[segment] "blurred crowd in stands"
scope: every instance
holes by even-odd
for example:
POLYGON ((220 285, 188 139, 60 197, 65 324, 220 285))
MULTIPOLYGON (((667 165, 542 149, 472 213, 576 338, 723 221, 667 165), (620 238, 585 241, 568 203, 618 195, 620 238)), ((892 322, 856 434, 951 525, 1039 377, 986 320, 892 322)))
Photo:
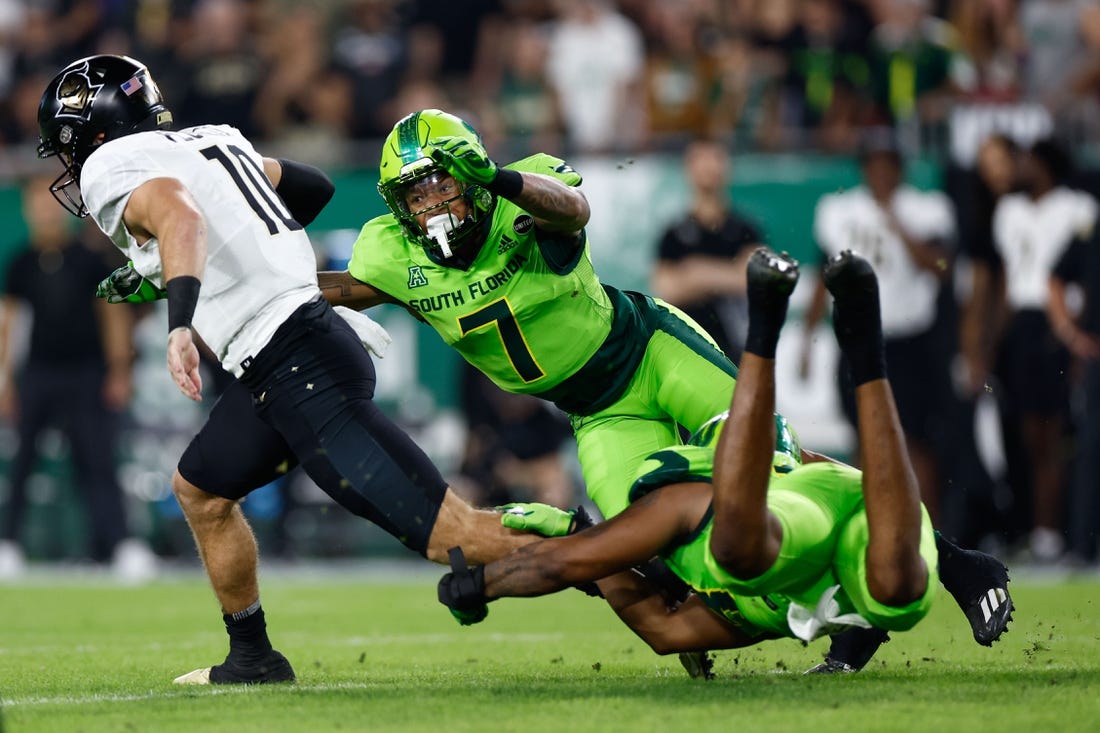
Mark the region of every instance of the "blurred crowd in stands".
POLYGON ((378 148, 362 142, 382 138, 394 121, 409 111, 437 105, 474 119, 493 150, 509 146, 513 158, 535 149, 569 154, 679 149, 691 138, 706 135, 736 143, 740 149, 853 151, 861 126, 919 124, 933 135, 958 103, 1034 103, 1048 110, 1059 123, 1081 130, 1093 118, 1100 85, 1100 4, 1086 0, 320 0, 305 3, 276 0, 0 0, 0 164, 14 165, 27 155, 36 136, 34 110, 43 83, 72 58, 98 52, 129 53, 145 61, 168 90, 183 125, 215 119, 236 125, 247 135, 318 163, 370 164, 378 148))
MULTIPOLYGON (((381 140, 400 116, 420 108, 441 107, 474 121, 495 158, 508 161, 540 150, 564 156, 682 154, 688 209, 647 244, 655 262, 650 291, 690 312, 736 360, 744 338, 744 262, 781 222, 750 220, 729 200, 732 152, 823 152, 858 159, 864 186, 821 198, 814 219, 814 242, 824 256, 850 246, 871 256, 882 280, 890 369, 925 500, 942 530, 969 545, 1000 541, 1030 561, 1096 564, 1100 516, 1100 227, 1095 226, 1100 178, 1078 164, 1100 127, 1100 0, 323 0, 292 2, 276 0, 54 0, 0 0, 0 179, 19 180, 34 169, 37 100, 48 79, 70 59, 95 52, 128 53, 146 62, 167 90, 180 126, 213 121, 235 125, 271 152, 337 169, 374 166, 381 140), (934 157, 945 174, 938 191, 919 191, 904 182, 909 157, 934 157)), ((467 439, 456 485, 482 503, 534 498, 565 506, 584 495, 560 460, 569 429, 562 415, 533 400, 502 395, 473 372, 460 379, 467 439)), ((803 300, 804 336, 797 373, 807 378, 824 290, 803 300)), ((107 542, 124 542, 130 530, 119 524, 107 542)), ((15 541, 18 529, 8 521, 0 540, 15 541)), ((846 397, 842 364, 837 375, 841 405, 846 397)))

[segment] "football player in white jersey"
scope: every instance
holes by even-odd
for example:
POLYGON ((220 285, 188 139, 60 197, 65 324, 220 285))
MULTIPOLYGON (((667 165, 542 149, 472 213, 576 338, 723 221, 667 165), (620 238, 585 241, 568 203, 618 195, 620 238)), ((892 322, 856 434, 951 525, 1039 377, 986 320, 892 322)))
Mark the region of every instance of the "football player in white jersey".
MULTIPOLYGON (((954 239, 954 214, 948 198, 940 192, 919 190, 903 182, 903 161, 890 132, 873 130, 862 143, 860 166, 864 184, 847 191, 823 196, 816 207, 814 224, 815 238, 822 252, 821 263, 849 248, 860 253, 873 264, 882 286, 881 316, 892 387, 906 438, 907 449, 921 489, 921 497, 935 521, 939 517, 936 433, 949 387, 946 356, 940 356, 940 341, 935 328, 939 290, 951 263, 950 245, 954 239)), ((819 277, 807 314, 803 352, 803 372, 808 371, 815 326, 825 314, 826 289, 819 277)), ((846 367, 839 372, 842 407, 851 424, 855 425, 854 393, 846 367)))
POLYGON ((1064 552, 1063 497, 1066 466, 1064 447, 1069 420, 1069 354, 1052 330, 1046 310, 1050 295, 1049 278, 1055 265, 1076 238, 1088 238, 1096 222, 1098 206, 1091 194, 1067 186, 1073 166, 1067 150, 1054 140, 1046 139, 1035 142, 1019 162, 1020 191, 1001 197, 993 216, 993 243, 1003 263, 1006 314, 996 367, 1001 388, 997 395, 1007 429, 1006 442, 1020 448, 1010 453, 1008 479, 1021 510, 1022 530, 1031 530, 1027 538, 1032 557, 1041 562, 1054 562, 1064 552))
POLYGON ((322 297, 317 284, 314 252, 303 229, 330 199, 334 186, 321 171, 297 163, 261 157, 235 128, 211 124, 172 132, 172 115, 146 66, 126 56, 98 55, 71 62, 47 86, 39 106, 40 158, 57 156, 66 168, 50 188, 69 212, 93 218, 149 284, 168 292, 167 364, 174 382, 190 399, 201 400, 198 335, 237 379, 212 408, 208 420, 186 450, 173 477, 173 489, 189 523, 223 613, 231 648, 224 663, 180 676, 179 683, 262 683, 294 680, 292 665, 269 643, 256 577, 257 547, 238 503, 243 496, 297 463, 339 504, 387 530, 412 550, 440 563, 455 544, 488 560, 536 538, 502 528, 497 512, 477 512, 456 496, 422 450, 372 403, 376 373, 367 348, 380 355, 390 337, 367 317, 346 309, 338 314, 322 297))

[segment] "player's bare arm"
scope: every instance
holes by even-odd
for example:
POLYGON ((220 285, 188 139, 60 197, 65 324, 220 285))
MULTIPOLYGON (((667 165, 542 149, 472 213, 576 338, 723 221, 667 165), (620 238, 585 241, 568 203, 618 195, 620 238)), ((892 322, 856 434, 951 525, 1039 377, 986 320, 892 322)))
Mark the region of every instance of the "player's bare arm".
POLYGON ((642 575, 630 569, 600 580, 597 584, 605 599, 621 620, 658 654, 733 648, 751 645, 758 640, 746 635, 711 611, 696 594, 683 603, 671 608, 662 594, 642 575))
POLYGON ((126 227, 141 245, 154 237, 158 240, 164 280, 169 300, 169 333, 167 359, 170 373, 179 390, 192 400, 201 401, 202 380, 199 371, 199 354, 190 325, 198 299, 199 289, 205 266, 207 251, 207 232, 205 219, 190 193, 177 178, 155 178, 139 186, 130 197, 123 218, 126 227))
POLYGON ((318 272, 318 284, 326 300, 333 306, 342 305, 355 310, 361 310, 384 303, 397 303, 396 299, 364 282, 357 279, 346 271, 324 271, 318 272))
POLYGON ((605 522, 571 536, 546 540, 529 545, 485 567, 486 598, 544 595, 570 586, 597 580, 647 561, 676 539, 694 530, 709 506, 711 493, 709 484, 693 483, 669 486, 644 496, 620 514, 605 522))
POLYGON ((207 235, 205 219, 191 195, 179 180, 171 178, 155 178, 139 186, 130 197, 123 217, 127 230, 142 244, 154 237, 158 240, 165 282, 179 276, 202 277, 206 261, 207 235))
POLYGON ((521 172, 523 187, 520 193, 510 199, 534 217, 536 225, 545 230, 550 231, 572 233, 578 232, 586 226, 590 218, 591 212, 588 201, 581 191, 549 176, 528 172, 521 172))

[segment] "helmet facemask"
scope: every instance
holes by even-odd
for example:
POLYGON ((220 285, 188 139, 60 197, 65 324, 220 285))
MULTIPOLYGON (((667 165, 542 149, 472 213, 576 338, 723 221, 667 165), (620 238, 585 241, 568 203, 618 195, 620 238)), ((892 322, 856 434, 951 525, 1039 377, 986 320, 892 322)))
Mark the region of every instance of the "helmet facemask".
POLYGON ((423 159, 408 172, 378 185, 379 191, 409 237, 420 244, 431 258, 443 264, 456 264, 455 253, 483 235, 483 224, 490 218, 496 198, 482 187, 461 182, 428 159, 423 159), (464 215, 460 217, 454 206, 460 200, 465 207, 464 215), (420 226, 419 217, 428 214, 425 227, 420 226))
POLYGON ((82 218, 88 217, 89 212, 83 201, 79 185, 79 175, 81 166, 70 154, 60 150, 51 152, 47 146, 47 142, 42 142, 38 148, 38 158, 45 158, 57 156, 65 168, 50 185, 50 192, 62 207, 75 216, 82 218))

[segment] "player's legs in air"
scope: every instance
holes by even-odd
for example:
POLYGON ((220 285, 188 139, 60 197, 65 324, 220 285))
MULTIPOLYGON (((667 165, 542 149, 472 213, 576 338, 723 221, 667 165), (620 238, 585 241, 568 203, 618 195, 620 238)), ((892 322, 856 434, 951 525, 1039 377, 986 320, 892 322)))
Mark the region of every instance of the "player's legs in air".
MULTIPOLYGON (((1007 567, 993 556, 977 551, 960 548, 936 532, 935 537, 940 580, 967 617, 976 642, 989 646, 1003 634, 1011 618, 1013 604, 1007 588, 1008 578, 1007 567)), ((879 325, 877 284, 869 265, 859 258, 845 253, 830 261, 823 274, 837 304, 834 323, 841 346, 849 357, 860 361, 860 373, 865 380, 878 373, 885 374, 885 364, 881 349, 881 329, 879 325)), ((846 668, 843 657, 871 658, 866 649, 886 641, 885 633, 874 630, 853 630, 836 639, 825 663, 810 671, 835 671, 846 668)), ((885 417, 886 412, 873 397, 869 402, 881 409, 869 409, 873 419, 885 417)), ((891 431, 872 430, 868 433, 878 439, 891 435, 891 431)), ((910 501, 904 505, 911 513, 912 505, 910 501)), ((866 456, 862 465, 867 466, 866 456)))
POLYGON ((713 476, 714 500, 714 526, 710 546, 715 561, 736 579, 758 578, 772 569, 779 556, 784 533, 779 521, 767 508, 768 487, 771 479, 775 437, 775 354, 780 331, 786 316, 789 297, 798 280, 798 266, 792 259, 759 248, 749 260, 747 278, 749 324, 737 385, 730 408, 729 420, 716 445, 713 476))
MULTIPOLYGON (((714 527, 709 546, 715 562, 730 575, 723 582, 731 592, 754 596, 787 592, 812 610, 831 571, 835 570, 843 590, 864 619, 881 628, 904 630, 926 613, 934 588, 934 541, 904 447, 903 437, 885 373, 876 279, 867 262, 849 255, 830 262, 823 275, 836 300, 834 322, 841 348, 851 363, 857 390, 863 473, 836 464, 814 463, 773 479, 771 467, 774 438, 775 352, 789 297, 798 279, 797 264, 788 257, 757 250, 748 265, 749 326, 738 388, 733 398, 729 423, 717 443, 714 470, 714 527), (861 545, 848 541, 848 526, 860 526, 863 515, 872 531, 853 535, 865 542, 861 545), (921 549, 931 556, 931 569, 921 549), (922 549, 922 528, 928 538, 922 549), (845 572, 850 565, 860 572, 845 572)), ((812 616, 796 634, 808 640, 820 635, 829 621, 812 616)))
POLYGON ((834 566, 843 588, 865 619, 880 628, 907 630, 928 612, 935 589, 936 567, 935 542, 928 514, 921 505, 919 489, 905 446, 905 440, 886 373, 877 279, 868 261, 847 250, 829 260, 823 270, 823 281, 835 300, 833 322, 840 348, 850 365, 855 386, 862 475, 863 511, 856 514, 840 533, 834 566))
MULTIPOLYGON (((1002 634, 1010 618, 1011 601, 1007 594, 1007 576, 1003 564, 984 553, 962 550, 944 539, 937 537, 940 564, 944 569, 944 584, 968 616, 977 641, 988 644, 1002 634)), ((738 392, 744 389, 747 369, 757 369, 749 381, 759 386, 758 377, 764 375, 763 386, 767 399, 743 399, 743 409, 750 401, 762 430, 742 430, 742 437, 760 444, 754 450, 741 450, 751 460, 724 460, 720 454, 715 462, 740 477, 734 484, 741 485, 746 481, 756 489, 756 503, 751 517, 739 521, 738 530, 748 526, 749 530, 738 537, 756 545, 748 548, 750 561, 757 562, 745 576, 750 577, 771 565, 775 555, 767 553, 768 525, 765 515, 766 475, 765 449, 771 442, 770 423, 763 418, 774 409, 770 399, 774 384, 770 368, 760 375, 760 353, 743 361, 738 392)), ((760 267, 764 263, 758 259, 755 265, 750 264, 750 272, 757 271, 753 283, 757 290, 750 326, 750 355, 754 349, 774 357, 774 346, 786 307, 785 290, 793 286, 791 269, 760 267)), ((886 632, 878 629, 854 629, 835 636, 825 663, 811 671, 854 671, 862 667, 887 638, 886 632)), ((869 347, 856 346, 851 350, 864 352, 863 362, 881 360, 872 343, 869 347)), ((739 413, 735 409, 729 425, 739 427, 753 415, 739 413)), ((746 506, 743 500, 731 510, 746 515, 746 506)), ((716 485, 722 469, 716 467, 716 485)), ((852 310, 859 303, 849 303, 852 310)), ((716 499, 716 517, 719 503, 716 499)))

